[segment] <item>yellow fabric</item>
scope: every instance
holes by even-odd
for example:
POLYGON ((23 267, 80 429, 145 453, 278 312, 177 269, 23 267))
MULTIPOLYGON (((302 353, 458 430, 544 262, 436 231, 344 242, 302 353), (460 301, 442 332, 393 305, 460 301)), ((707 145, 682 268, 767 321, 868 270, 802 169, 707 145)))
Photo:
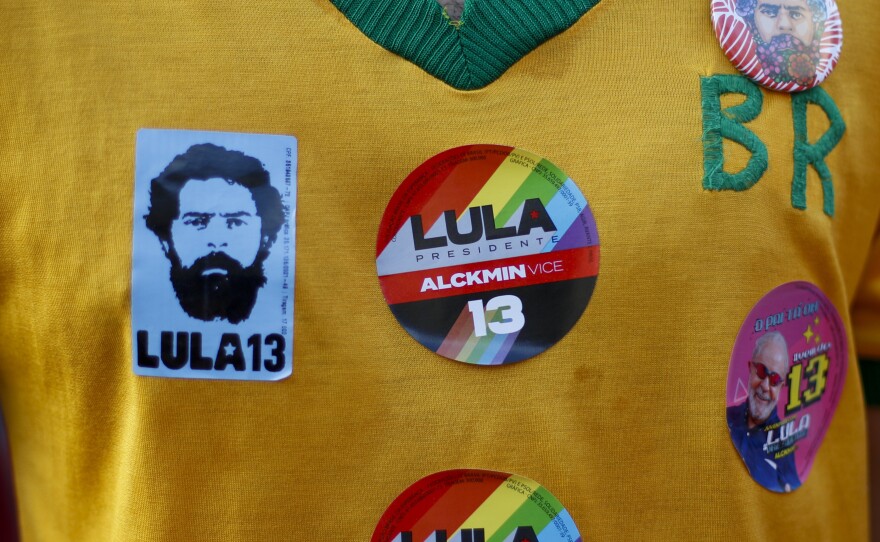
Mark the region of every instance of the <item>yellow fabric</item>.
MULTIPOLYGON (((747 192, 703 191, 700 76, 733 72, 712 31, 708 1, 675 0, 658 4, 605 0, 567 31, 526 56, 496 82, 476 92, 456 91, 367 39, 327 1, 122 2, 23 0, 0 4, 0 398, 9 427, 23 541, 165 541, 368 540, 382 512, 403 489, 426 474, 449 468, 484 468, 521 474, 541 483, 565 504, 587 540, 864 540, 868 533, 863 400, 853 351, 842 399, 807 482, 791 495, 775 495, 753 482, 731 443, 724 415, 729 352, 745 315, 764 294, 785 281, 806 280, 817 284, 840 310, 846 324, 877 224, 878 208, 880 8, 873 1, 839 0, 846 39, 840 64, 823 87, 840 107, 848 133, 826 160, 834 176, 836 216, 824 215, 819 177, 809 170, 806 211, 791 208, 793 126, 789 96, 765 91, 763 113, 750 126, 768 146, 771 165, 762 180, 747 192), (135 132, 144 127, 291 134, 299 139, 294 375, 278 384, 136 378, 132 372, 129 305, 135 132), (497 369, 468 366, 433 355, 404 332, 386 307, 375 274, 375 238, 381 214, 394 189, 415 166, 442 150, 468 143, 497 143, 528 149, 553 161, 576 180, 593 207, 603 248, 599 281, 586 313, 566 339, 532 361, 497 369)), ((810 107, 812 137, 825 130, 824 115, 810 107)))

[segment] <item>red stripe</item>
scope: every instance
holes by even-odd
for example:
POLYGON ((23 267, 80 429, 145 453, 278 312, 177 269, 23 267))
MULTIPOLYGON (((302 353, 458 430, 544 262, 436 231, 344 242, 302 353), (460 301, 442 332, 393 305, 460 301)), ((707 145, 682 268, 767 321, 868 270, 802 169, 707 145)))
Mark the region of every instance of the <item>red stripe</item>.
POLYGON ((391 542, 398 533, 405 531, 411 531, 414 525, 429 511, 433 508, 436 504, 452 486, 439 487, 435 490, 426 494, 417 502, 405 510, 406 501, 412 497, 431 479, 440 477, 457 478, 455 471, 433 474, 417 482, 398 496, 383 514, 372 537, 370 542, 391 542))
POLYGON ((468 161, 460 163, 446 178, 443 184, 431 199, 420 211, 426 229, 437 220, 445 210, 453 209, 462 213, 484 186, 489 179, 508 157, 513 147, 503 147, 495 149, 491 152, 486 152, 485 146, 478 146, 479 155, 482 159, 468 161))
POLYGON ((459 162, 453 159, 457 156, 465 156, 470 151, 484 145, 459 147, 445 151, 428 160, 411 173, 401 184, 389 203, 383 217, 378 237, 376 257, 378 257, 407 220, 413 215, 421 214, 425 228, 429 228, 441 215, 444 210, 453 209, 463 211, 485 184, 488 179, 507 157, 512 147, 498 147, 499 152, 480 153, 486 159, 459 162), (451 160, 447 164, 438 169, 437 165, 447 159, 451 160))
POLYGON ((425 539, 437 529, 456 529, 507 479, 501 476, 485 476, 482 484, 458 483, 471 471, 463 470, 455 470, 433 474, 418 481, 396 498, 383 515, 370 542, 391 542, 400 532, 413 531, 413 541, 421 541, 425 539), (415 497, 422 499, 411 505, 407 503, 415 497))
MULTIPOLYGON (((450 537, 508 478, 498 473, 484 472, 482 480, 479 484, 467 482, 457 484, 445 492, 442 499, 413 526, 413 541, 423 541, 436 530, 445 528, 450 537)), ((460 478, 464 478, 467 471, 460 471, 460 478)))
MULTIPOLYGON (((503 288, 512 288, 594 276, 598 274, 599 258, 599 246, 592 246, 574 249, 454 266, 389 275, 380 277, 380 283, 386 299, 390 305, 496 290, 503 288), (526 277, 503 281, 493 281, 482 284, 475 284, 433 290, 421 291, 426 278, 430 278, 439 289, 441 277, 443 284, 453 284, 453 275, 512 266, 517 266, 525 264, 526 277)), ((455 278, 459 283, 466 281, 466 275, 460 275, 455 278)))

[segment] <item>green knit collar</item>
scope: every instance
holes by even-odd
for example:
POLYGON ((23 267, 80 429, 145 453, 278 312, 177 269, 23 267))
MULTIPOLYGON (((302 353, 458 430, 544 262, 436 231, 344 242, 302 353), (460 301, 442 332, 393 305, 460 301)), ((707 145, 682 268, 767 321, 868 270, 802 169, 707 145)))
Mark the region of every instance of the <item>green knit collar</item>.
POLYGON ((478 89, 492 83, 512 65, 545 41, 567 29, 601 0, 467 0, 460 24, 451 22, 437 0, 330 0, 344 15, 368 37, 381 46, 407 59, 439 79, 459 90, 478 89))

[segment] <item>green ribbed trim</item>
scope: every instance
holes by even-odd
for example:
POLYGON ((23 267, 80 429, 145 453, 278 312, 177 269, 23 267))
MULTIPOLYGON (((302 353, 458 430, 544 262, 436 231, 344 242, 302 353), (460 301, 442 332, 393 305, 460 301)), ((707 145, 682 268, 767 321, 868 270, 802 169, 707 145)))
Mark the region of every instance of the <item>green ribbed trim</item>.
POLYGON ((859 362, 866 404, 874 406, 880 406, 880 360, 868 359, 860 359, 859 362))
POLYGON ((437 0, 330 0, 342 13, 369 38, 381 46, 405 58, 456 89, 471 90, 483 87, 493 82, 511 66, 542 43, 570 27, 601 0, 467 0, 460 23, 450 22, 437 0))

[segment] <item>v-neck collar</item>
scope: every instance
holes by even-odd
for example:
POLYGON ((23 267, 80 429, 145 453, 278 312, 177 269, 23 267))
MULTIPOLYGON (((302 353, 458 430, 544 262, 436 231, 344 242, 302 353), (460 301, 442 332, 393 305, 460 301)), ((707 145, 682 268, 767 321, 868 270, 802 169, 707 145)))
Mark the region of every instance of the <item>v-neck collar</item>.
POLYGON ((493 82, 511 66, 545 41, 567 29, 601 0, 466 0, 461 22, 451 22, 437 0, 330 0, 342 13, 369 38, 386 49, 405 58, 456 89, 471 90, 483 87, 493 82))

